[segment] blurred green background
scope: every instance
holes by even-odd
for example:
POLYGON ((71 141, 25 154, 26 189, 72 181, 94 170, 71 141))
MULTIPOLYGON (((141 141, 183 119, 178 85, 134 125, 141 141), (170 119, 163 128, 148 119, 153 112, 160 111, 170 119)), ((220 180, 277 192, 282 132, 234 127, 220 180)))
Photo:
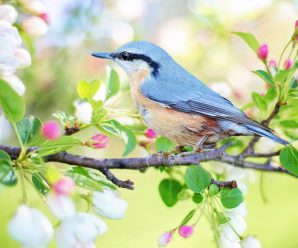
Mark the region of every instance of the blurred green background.
MULTIPOLYGON (((105 1, 95 0, 69 0, 65 1, 49 0, 45 2, 50 16, 49 33, 43 37, 34 41, 34 47, 31 51, 34 55, 32 66, 22 71, 20 75, 26 86, 27 113, 40 116, 44 120, 52 119, 51 113, 58 110, 74 112, 73 102, 76 98, 76 83, 81 79, 105 78, 105 63, 90 56, 91 51, 112 51, 130 40, 147 40, 157 43, 167 50, 177 61, 202 80, 240 106, 250 100, 250 92, 254 91, 261 92, 265 91, 265 86, 251 71, 259 68, 261 64, 241 40, 232 35, 232 31, 253 32, 260 42, 269 44, 270 51, 269 58, 276 58, 293 32, 294 23, 298 16, 298 1, 252 0, 248 1, 230 0, 209 1, 205 0, 124 0, 109 0, 105 1)), ((108 221, 109 231, 97 240, 98 247, 107 248, 134 248, 139 247, 148 248, 157 247, 157 239, 161 233, 175 227, 193 206, 190 201, 180 202, 173 208, 167 208, 162 202, 158 193, 158 184, 164 176, 157 170, 151 169, 143 173, 132 171, 115 171, 122 178, 128 178, 135 182, 136 187, 135 191, 121 190, 122 197, 128 201, 129 206, 125 219, 118 221, 108 221)), ((246 200, 248 211, 248 232, 257 236, 265 248, 279 247, 292 248, 298 247, 298 237, 295 226, 298 220, 298 181, 290 176, 275 174, 264 174, 264 189, 268 200, 265 204, 260 195, 259 173, 256 173, 256 180, 250 182, 246 200)), ((11 189, 0 187, 0 247, 7 248, 19 247, 7 234, 7 224, 21 200, 21 189, 17 187, 11 189)), ((176 236, 170 247, 182 248, 199 247, 205 248, 214 246, 211 229, 207 221, 203 219, 197 227, 194 236, 186 240, 176 236)), ((117 140, 113 140, 105 152, 84 150, 84 154, 96 157, 120 157, 123 149, 122 144, 117 140)), ((47 208, 39 199, 35 191, 30 192, 30 205, 42 209, 49 214, 47 208)), ((129 156, 145 156, 146 152, 141 147, 129 156)), ((119 67, 114 68, 120 73, 122 83, 127 83, 127 77, 119 67)), ((8 137, 0 143, 14 143, 14 137, 8 137)), ((260 119, 258 112, 251 112, 254 119, 260 119)), ((268 144, 264 143, 262 149, 266 149, 268 144)), ((53 240, 52 247, 56 247, 53 240)))

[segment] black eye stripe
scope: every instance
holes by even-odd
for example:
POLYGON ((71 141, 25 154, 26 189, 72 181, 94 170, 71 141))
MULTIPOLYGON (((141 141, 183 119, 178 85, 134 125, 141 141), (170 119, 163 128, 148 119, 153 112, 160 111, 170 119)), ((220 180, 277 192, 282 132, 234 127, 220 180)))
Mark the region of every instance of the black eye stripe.
POLYGON ((153 60, 148 56, 143 54, 140 54, 125 52, 126 51, 118 53, 114 53, 113 52, 112 57, 115 58, 125 61, 142 60, 146 62, 153 70, 152 72, 153 76, 157 76, 159 72, 160 64, 157 62, 153 60))

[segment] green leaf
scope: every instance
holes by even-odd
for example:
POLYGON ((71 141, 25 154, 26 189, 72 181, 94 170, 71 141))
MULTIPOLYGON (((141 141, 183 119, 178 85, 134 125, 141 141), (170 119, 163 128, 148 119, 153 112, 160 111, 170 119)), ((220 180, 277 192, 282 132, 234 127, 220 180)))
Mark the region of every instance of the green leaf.
POLYGON ((279 124, 285 128, 298 128, 298 120, 294 120, 288 119, 290 120, 284 120, 279 122, 279 124))
POLYGON ((17 184, 17 178, 11 164, 11 160, 9 155, 5 152, 0 150, 0 183, 7 186, 12 186, 17 184))
POLYGON ((265 71, 261 70, 256 70, 258 71, 253 71, 253 73, 254 73, 260 77, 261 79, 267 83, 272 84, 273 86, 274 82, 271 77, 270 74, 265 71))
POLYGON ((194 193, 193 197, 192 198, 193 202, 198 204, 202 202, 203 200, 203 195, 200 193, 194 193))
POLYGON ((123 140, 125 145, 125 149, 123 153, 123 156, 127 156, 130 152, 134 150, 137 144, 137 141, 135 136, 133 132, 128 128, 120 124, 118 121, 114 120, 111 120, 104 122, 99 125, 102 129, 110 133, 118 136, 123 140))
POLYGON ((175 145, 172 141, 165 137, 159 137, 156 139, 155 148, 156 146, 156 151, 159 152, 164 152, 171 151, 175 146, 175 145))
POLYGON ((255 93, 252 93, 252 97, 253 101, 258 108, 263 111, 265 111, 267 109, 267 105, 262 96, 257 93, 253 92, 255 93))
POLYGON ((182 186, 179 181, 178 181, 174 179, 165 179, 161 181, 159 185, 159 192, 162 199, 166 206, 170 207, 174 206, 177 202, 178 201, 178 197, 177 197, 179 193, 182 189, 182 186))
POLYGON ((66 175, 70 177, 74 180, 77 185, 83 188, 94 191, 102 191, 103 188, 101 184, 90 176, 88 172, 88 171, 83 168, 77 167, 76 167, 71 170, 67 171, 66 175))
POLYGON ((4 113, 6 117, 10 122, 15 123, 19 121, 23 118, 25 111, 25 104, 23 98, 19 95, 4 81, 0 79, 0 104, 4 113))
POLYGON ((298 176, 298 151, 294 148, 295 147, 289 146, 282 149, 279 157, 281 164, 292 174, 296 176, 298 176))
POLYGON ((34 116, 25 116, 21 121, 17 123, 17 128, 21 138, 23 144, 26 145, 30 146, 35 145, 41 137, 40 136, 40 132, 42 125, 42 123, 39 118, 38 118, 34 116))
POLYGON ((219 187, 217 185, 213 184, 212 183, 209 187, 209 194, 212 196, 216 195, 219 191, 219 187))
POLYGON ((196 209, 194 209, 190 211, 184 218, 181 222, 179 226, 182 226, 187 224, 192 218, 196 212, 196 209))
POLYGON ((96 79, 90 82, 83 80, 79 81, 78 85, 77 86, 77 91, 80 98, 85 99, 91 99, 96 93, 99 90, 100 86, 100 81, 96 79))
POLYGON ((271 87, 272 88, 269 88, 265 96, 264 95, 264 100, 268 103, 272 102, 277 96, 277 93, 275 88, 271 87))
POLYGON ((185 181, 189 189, 196 193, 200 193, 201 192, 210 185, 211 179, 210 175, 200 166, 197 166, 193 165, 189 167, 188 167, 185 173, 185 181))
POLYGON ((251 49, 257 54, 258 49, 260 46, 259 42, 257 40, 254 35, 250 33, 240 32, 233 32, 233 33, 242 38, 251 49))
POLYGON ((32 182, 35 187, 41 194, 46 195, 49 191, 49 190, 45 185, 43 178, 38 174, 40 173, 36 173, 32 174, 32 182))
POLYGON ((107 74, 108 72, 108 81, 107 79, 108 85, 105 99, 106 101, 118 93, 120 88, 120 83, 118 73, 113 69, 109 68, 107 74))
POLYGON ((49 141, 40 146, 40 147, 38 150, 38 154, 41 156, 45 156, 63 151, 65 151, 71 148, 76 145, 80 145, 82 144, 81 140, 73 136, 63 136, 58 139, 49 141))
POLYGON ((113 184, 108 181, 104 178, 99 175, 91 170, 87 170, 86 168, 80 167, 73 167, 72 170, 69 171, 72 173, 76 173, 89 178, 97 183, 102 186, 106 186, 114 190, 118 188, 113 184))
POLYGON ((225 208, 231 209, 236 207, 242 203, 244 199, 243 198, 242 192, 237 188, 229 189, 227 188, 225 188, 221 190, 221 202, 225 208))
POLYGON ((218 224, 222 224, 227 223, 230 219, 230 218, 226 216, 223 212, 218 212, 216 211, 217 218, 218 224))
POLYGON ((76 121, 76 117, 74 116, 61 111, 58 111, 52 114, 63 126, 73 126, 74 122, 76 121))

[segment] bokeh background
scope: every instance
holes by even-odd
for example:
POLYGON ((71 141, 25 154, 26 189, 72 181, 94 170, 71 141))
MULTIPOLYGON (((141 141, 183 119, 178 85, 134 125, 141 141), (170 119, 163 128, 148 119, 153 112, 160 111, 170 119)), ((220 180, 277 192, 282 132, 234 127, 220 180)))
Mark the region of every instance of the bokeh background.
MULTIPOLYGON (((49 32, 41 38, 34 40, 30 52, 34 54, 32 64, 29 68, 21 71, 19 75, 26 86, 27 113, 39 116, 44 120, 52 119, 51 113, 57 111, 73 112, 76 95, 76 84, 81 79, 105 78, 106 63, 90 56, 91 51, 112 51, 130 40, 148 40, 158 44, 168 51, 177 61, 202 80, 240 106, 250 101, 250 93, 254 91, 262 93, 266 87, 251 71, 259 68, 261 63, 244 43, 231 33, 234 31, 253 32, 260 42, 269 44, 270 50, 269 58, 277 58, 293 31, 294 22, 298 17, 298 1, 268 0, 143 0, 83 0, 46 0, 45 4, 49 15, 49 32)), ((115 171, 119 177, 129 178, 135 182, 137 188, 133 191, 121 190, 122 197, 128 201, 129 206, 126 217, 119 221, 108 221, 109 232, 97 240, 98 247, 107 248, 148 248, 157 247, 158 236, 163 232, 176 226, 190 209, 192 205, 191 201, 181 202, 172 208, 167 208, 162 202, 158 193, 158 183, 164 177, 158 170, 152 169, 144 173, 133 171, 115 171)), ((255 173, 254 180, 250 180, 246 196, 248 211, 248 233, 255 234, 261 241, 264 248, 298 248, 298 238, 296 228, 298 217, 298 181, 290 176, 271 174, 262 175, 266 201, 260 195, 260 173, 255 173)), ((21 200, 21 191, 18 185, 15 189, 0 188, 0 248, 14 248, 19 246, 8 235, 7 224, 21 200)), ((170 246, 174 248, 213 247, 211 227, 204 218, 196 229, 195 235, 186 241, 177 236, 170 246)), ((96 157, 120 157, 123 149, 122 143, 114 139, 104 152, 84 150, 85 154, 96 157)), ((10 134, 10 126, 2 126, 0 133, 0 141, 4 144, 14 144, 14 139, 10 134)), ((45 205, 40 201, 35 191, 30 194, 30 204, 43 210, 50 215, 45 205)), ((127 88, 127 77, 120 68, 112 65, 119 72, 123 86, 127 88)), ((145 156, 146 152, 141 147, 129 156, 145 156)), ((261 118, 256 111, 250 114, 256 119, 261 118)), ((51 247, 55 247, 54 240, 51 247)), ((264 142, 265 149, 268 144, 264 142)))

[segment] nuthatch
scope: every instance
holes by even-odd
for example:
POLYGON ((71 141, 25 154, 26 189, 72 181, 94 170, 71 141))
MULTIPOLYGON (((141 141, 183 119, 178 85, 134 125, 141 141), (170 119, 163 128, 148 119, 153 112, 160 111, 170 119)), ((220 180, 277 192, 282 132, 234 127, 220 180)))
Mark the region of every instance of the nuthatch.
POLYGON ((167 137, 179 145, 184 146, 202 147, 203 144, 213 144, 229 136, 249 136, 254 135, 267 137, 281 144, 285 145, 289 143, 273 134, 272 130, 260 124, 246 116, 247 115, 237 108, 228 100, 212 90, 178 64, 173 59, 168 53, 158 46, 149 42, 140 41, 128 43, 111 53, 92 53, 93 56, 100 58, 113 60, 125 70, 129 77, 133 103, 140 113, 146 125, 154 130, 159 134, 167 137))

